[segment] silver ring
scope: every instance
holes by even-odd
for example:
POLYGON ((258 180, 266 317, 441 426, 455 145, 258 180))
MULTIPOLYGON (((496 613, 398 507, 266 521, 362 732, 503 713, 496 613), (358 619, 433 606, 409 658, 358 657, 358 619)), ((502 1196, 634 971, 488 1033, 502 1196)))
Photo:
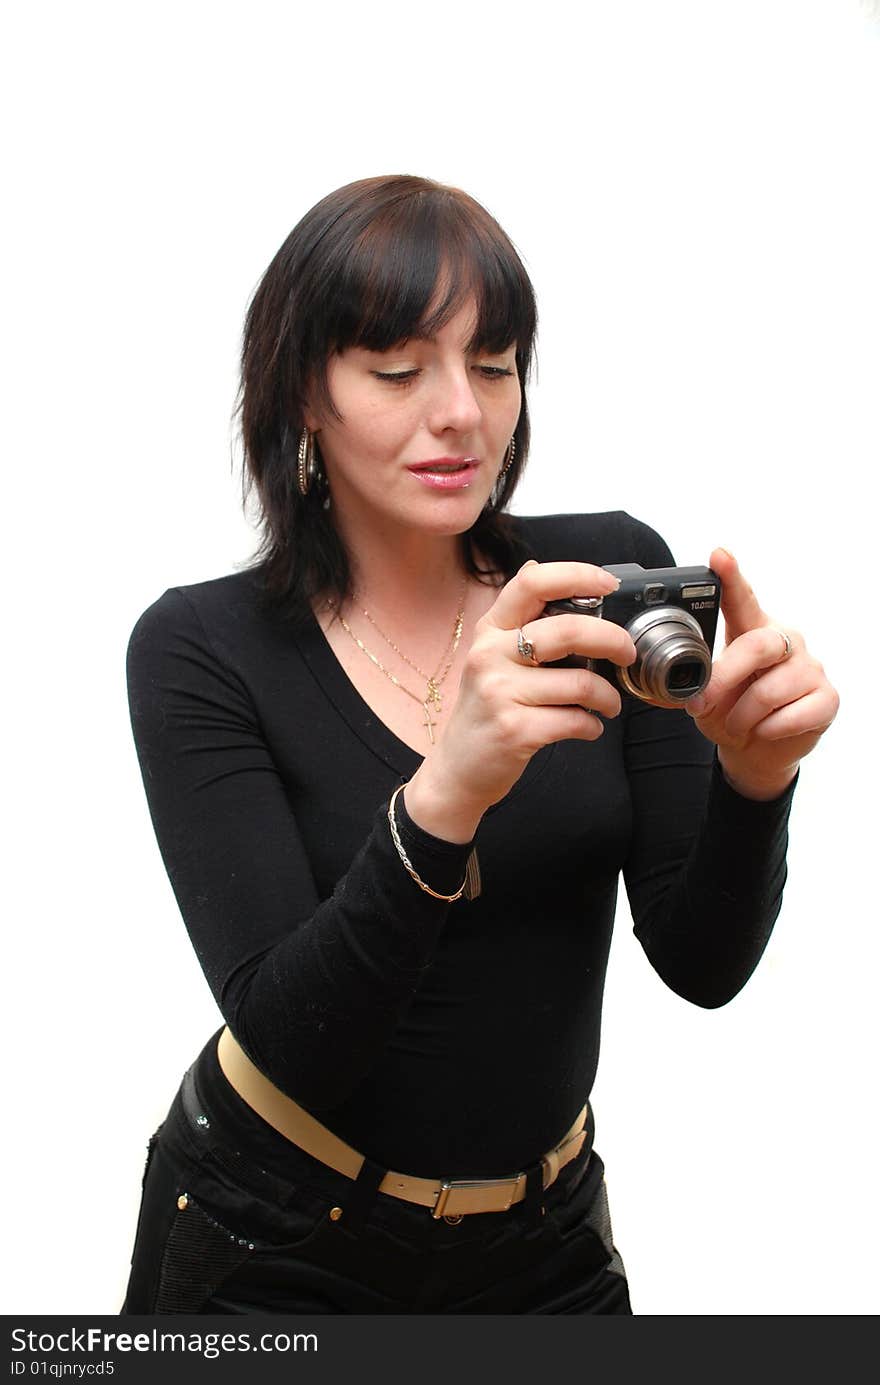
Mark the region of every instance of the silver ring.
POLYGON ((782 638, 784 642, 784 652, 779 662, 783 662, 789 658, 793 651, 793 644, 788 634, 783 630, 777 627, 772 627, 782 638))
POLYGON ((524 636, 522 629, 517 629, 517 652, 521 659, 530 664, 536 667, 540 662, 536 656, 534 644, 524 636))

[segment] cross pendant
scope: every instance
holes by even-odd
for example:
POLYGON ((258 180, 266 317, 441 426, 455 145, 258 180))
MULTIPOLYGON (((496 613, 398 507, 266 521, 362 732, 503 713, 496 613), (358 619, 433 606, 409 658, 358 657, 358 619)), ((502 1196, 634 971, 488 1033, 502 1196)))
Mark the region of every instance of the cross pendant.
POLYGON ((432 745, 436 742, 434 742, 433 728, 436 723, 431 721, 427 700, 423 705, 425 716, 425 720, 424 724, 429 736, 429 740, 432 745))

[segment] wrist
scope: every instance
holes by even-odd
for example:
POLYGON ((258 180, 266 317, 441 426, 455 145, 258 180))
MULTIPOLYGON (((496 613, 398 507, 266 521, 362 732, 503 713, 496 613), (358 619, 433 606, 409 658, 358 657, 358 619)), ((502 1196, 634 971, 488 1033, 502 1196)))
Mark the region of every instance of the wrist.
POLYGON ((790 786, 798 774, 798 764, 791 765, 771 776, 759 776, 744 770, 734 762, 719 748, 717 753, 722 774, 729 787, 743 798, 758 802, 769 802, 782 796, 790 786))
POLYGON ((472 842, 486 807, 468 800, 459 793, 454 793, 447 789, 438 773, 429 771, 426 760, 406 784, 402 795, 407 813, 414 823, 424 831, 442 840, 463 845, 472 842))

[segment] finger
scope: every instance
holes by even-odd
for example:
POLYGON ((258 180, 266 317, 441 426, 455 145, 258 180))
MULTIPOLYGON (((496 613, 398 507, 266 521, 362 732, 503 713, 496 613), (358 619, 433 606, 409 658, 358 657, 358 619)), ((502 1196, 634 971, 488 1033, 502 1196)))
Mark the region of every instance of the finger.
POLYGON ((596 741, 604 734, 605 727, 601 719, 590 711, 571 705, 535 709, 531 714, 535 719, 533 725, 536 737, 536 745, 542 746, 558 741, 573 739, 596 741))
POLYGON ((736 559, 725 548, 716 548, 710 556, 710 566, 720 578, 722 587, 721 606, 725 621, 726 637, 728 644, 747 631, 767 624, 769 618, 761 607, 753 590, 741 572, 736 559))
MULTIPOLYGON (((540 663, 548 663, 574 655, 606 659, 623 666, 631 664, 636 658, 635 646, 629 634, 614 622, 601 620, 595 616, 567 614, 544 617, 526 624, 522 634, 533 645, 536 657, 540 663)), ((510 643, 513 654, 519 659, 515 637, 510 643)))
POLYGON ((538 563, 530 559, 502 589, 494 604, 482 619, 486 623, 505 630, 517 629, 540 616, 547 601, 575 596, 605 596, 616 590, 620 581, 603 569, 591 564, 571 562, 538 563))
POLYGON ((827 729, 837 712, 838 700, 832 688, 823 687, 807 694, 803 697, 778 709, 757 724, 752 733, 755 738, 766 741, 777 741, 809 734, 819 735, 827 729))
MULTIPOLYGON (((714 663, 709 683, 702 693, 689 700, 685 707, 691 714, 700 716, 721 709, 729 711, 741 685, 761 670, 771 668, 787 659, 786 645, 779 630, 768 625, 748 631, 740 636, 721 653, 714 663)), ((795 632, 789 632, 793 652, 803 650, 803 641, 795 632)))
POLYGON ((514 695, 521 704, 534 707, 576 705, 609 717, 618 716, 621 710, 621 697, 612 684, 600 675, 584 669, 561 669, 538 668, 530 670, 524 669, 522 677, 517 677, 514 695))
POLYGON ((745 736, 774 712, 798 701, 817 689, 822 681, 820 672, 803 661, 793 662, 786 661, 774 668, 763 673, 745 689, 727 716, 724 724, 726 733, 735 739, 745 736))

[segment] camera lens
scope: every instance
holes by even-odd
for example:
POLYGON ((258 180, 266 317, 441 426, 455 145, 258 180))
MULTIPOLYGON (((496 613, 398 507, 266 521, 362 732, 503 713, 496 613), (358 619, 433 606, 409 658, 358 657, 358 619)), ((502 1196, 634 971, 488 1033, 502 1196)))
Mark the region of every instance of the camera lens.
POLYGON ((685 659, 670 668, 667 678, 667 684, 670 692, 680 695, 693 695, 700 690, 703 669, 701 665, 690 659, 685 659))
POLYGON ((705 687, 711 674, 711 653, 697 621, 690 613, 675 607, 663 607, 641 612, 626 627, 635 645, 637 658, 633 664, 619 672, 619 678, 624 687, 639 699, 659 706, 678 707, 705 687))

